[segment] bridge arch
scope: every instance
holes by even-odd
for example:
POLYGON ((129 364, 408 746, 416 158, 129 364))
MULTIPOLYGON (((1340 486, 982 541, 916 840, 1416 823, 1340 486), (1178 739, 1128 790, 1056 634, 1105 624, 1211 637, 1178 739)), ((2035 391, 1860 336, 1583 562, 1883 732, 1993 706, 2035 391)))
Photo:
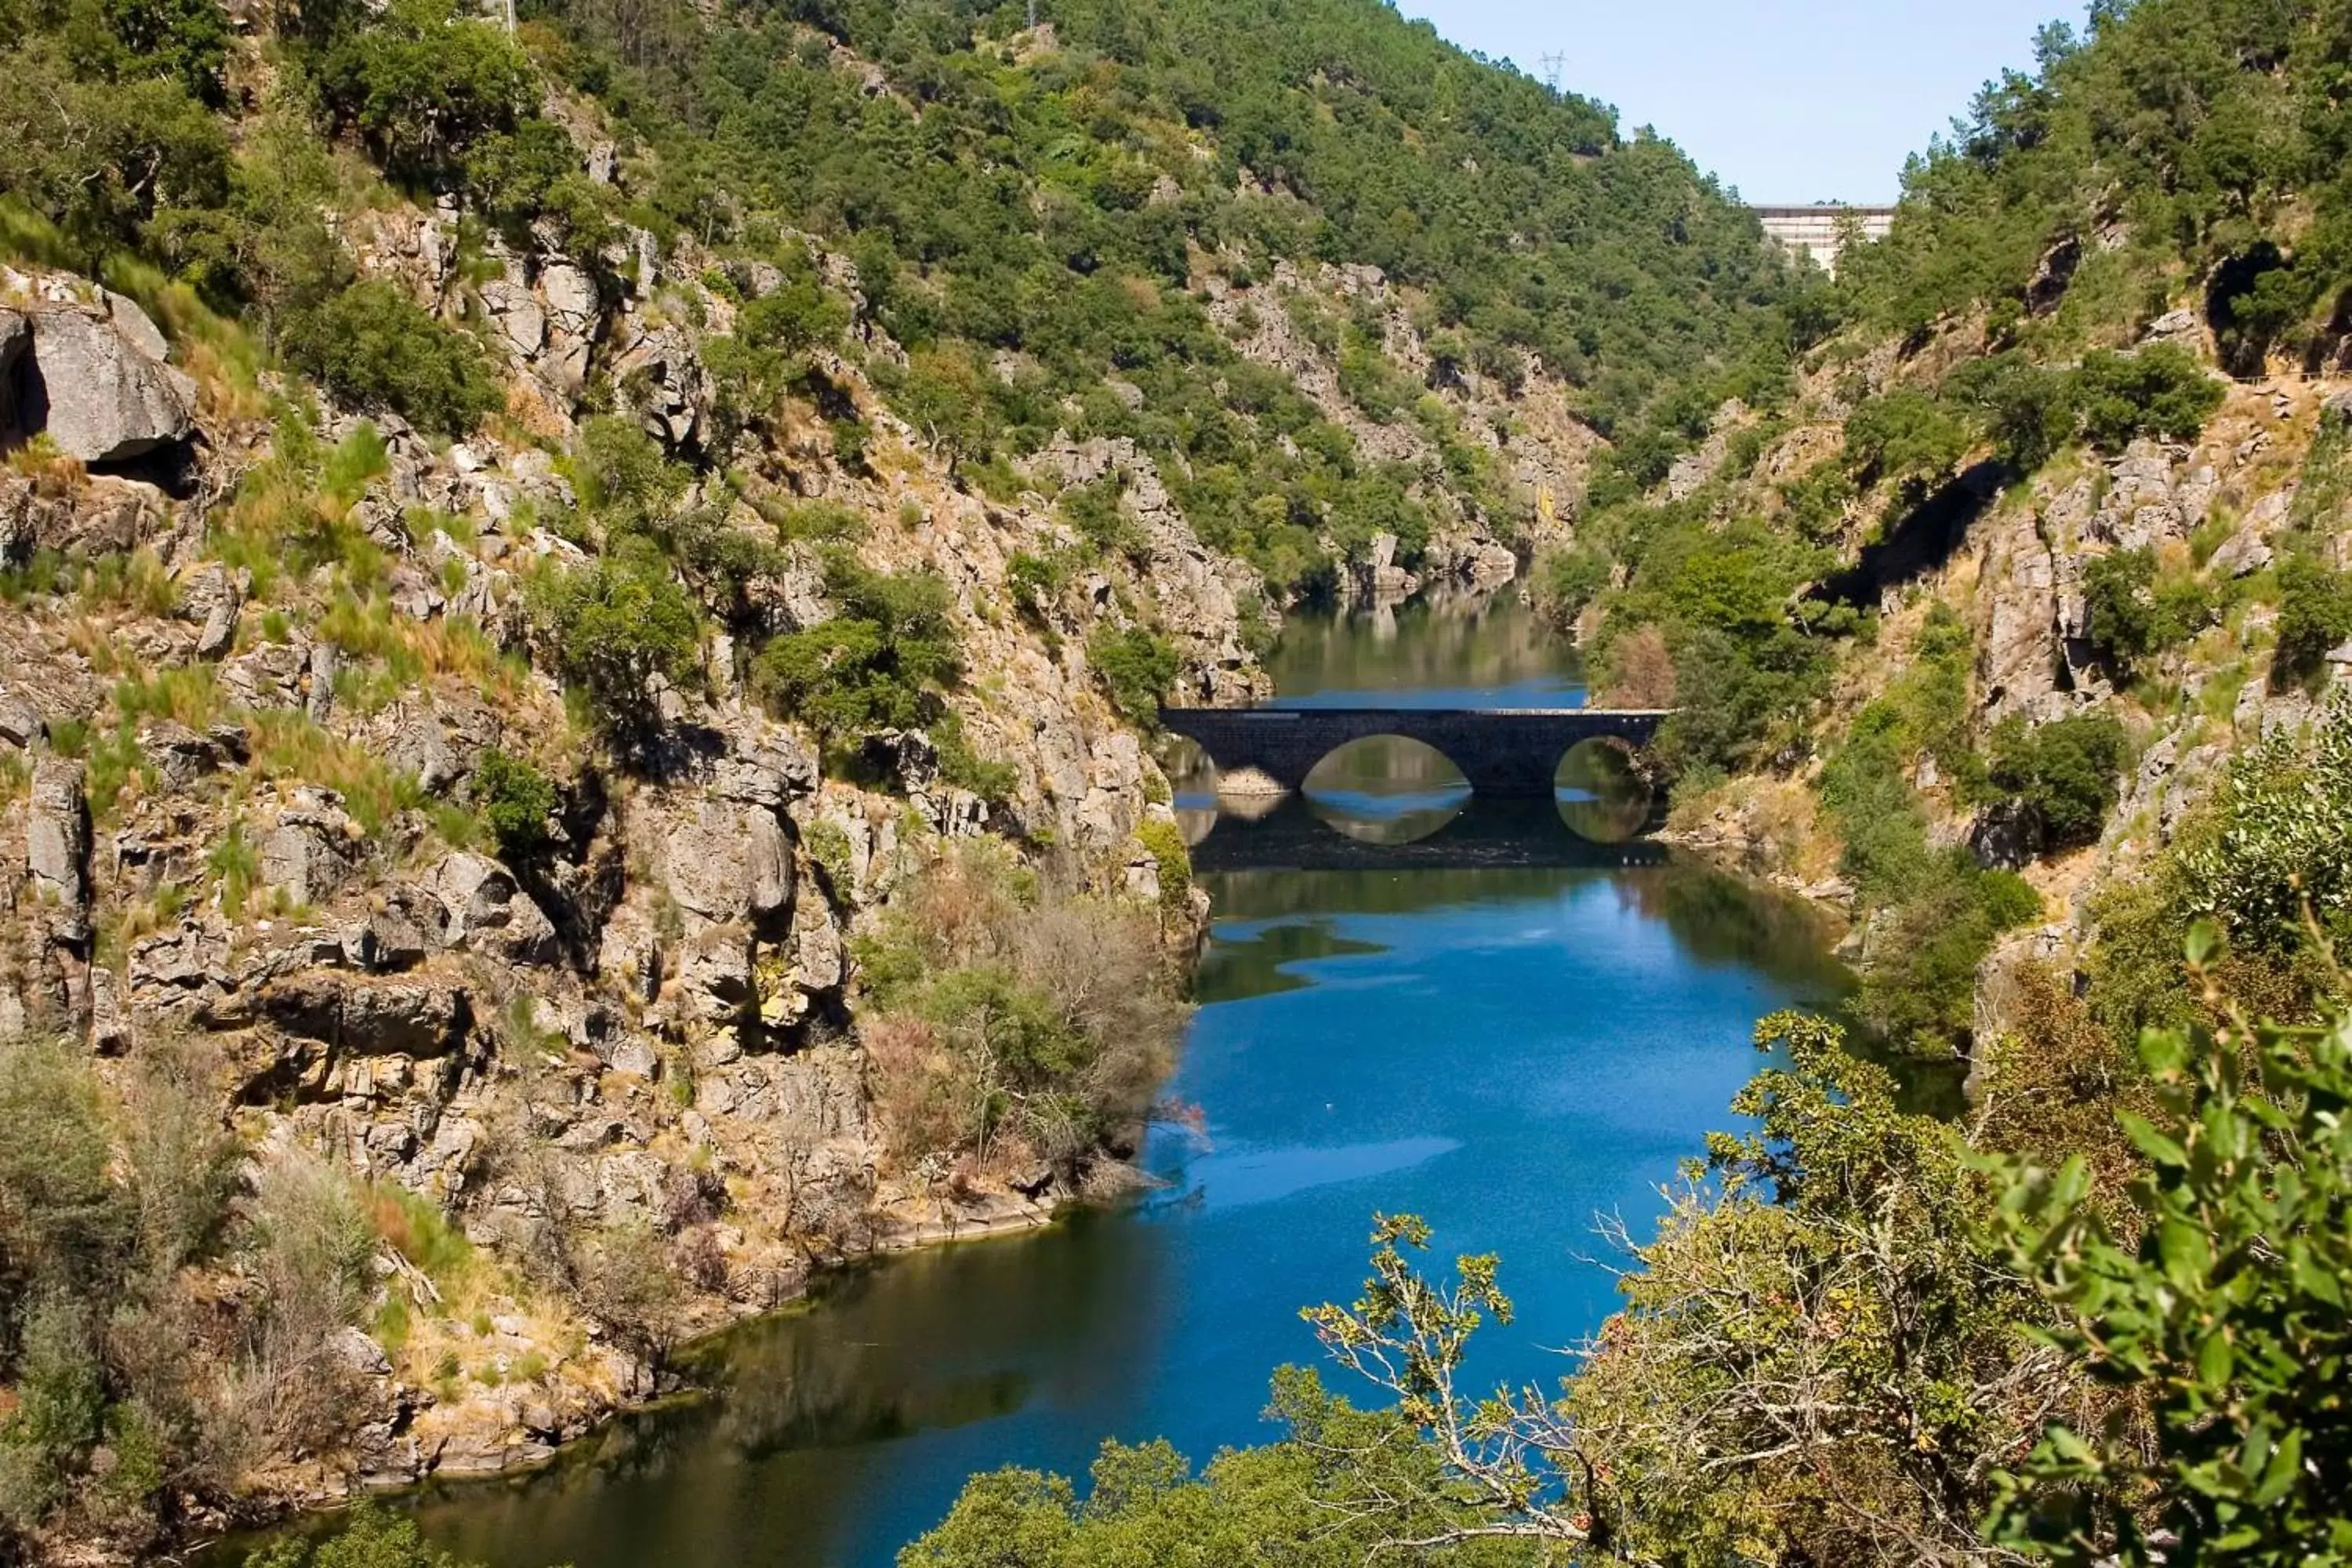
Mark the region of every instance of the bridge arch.
POLYGON ((1451 759, 1424 742, 1407 735, 1391 733, 1359 737, 1343 742, 1310 767, 1300 789, 1314 815, 1335 832, 1372 844, 1401 844, 1425 838, 1443 830, 1475 798, 1468 779, 1451 759))
POLYGON ((1561 756, 1557 770, 1555 801, 1563 824, 1579 837, 1597 844, 1621 844, 1640 836, 1654 821, 1658 796, 1635 749, 1618 736, 1593 736, 1579 742, 1561 756))

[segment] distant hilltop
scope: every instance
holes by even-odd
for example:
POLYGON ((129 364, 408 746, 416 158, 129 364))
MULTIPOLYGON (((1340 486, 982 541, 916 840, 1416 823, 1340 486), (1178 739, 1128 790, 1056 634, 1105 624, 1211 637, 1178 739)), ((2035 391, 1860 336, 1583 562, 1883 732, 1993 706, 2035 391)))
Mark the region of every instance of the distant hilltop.
POLYGON ((1769 237, 1789 250, 1803 252, 1827 271, 1833 271, 1850 225, 1858 226, 1861 236, 1869 241, 1882 238, 1889 232, 1896 208, 1892 205, 1862 205, 1827 203, 1801 205, 1755 205, 1751 207, 1769 237))

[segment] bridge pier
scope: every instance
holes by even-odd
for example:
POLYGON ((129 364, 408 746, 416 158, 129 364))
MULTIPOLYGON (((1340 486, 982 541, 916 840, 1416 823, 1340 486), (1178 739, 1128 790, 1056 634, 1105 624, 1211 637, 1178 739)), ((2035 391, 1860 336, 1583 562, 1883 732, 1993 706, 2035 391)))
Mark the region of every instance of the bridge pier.
POLYGON ((1425 743, 1453 762, 1476 795, 1492 799, 1551 798, 1559 761, 1570 748, 1586 740, 1607 736, 1638 749, 1647 745, 1666 711, 1616 710, 1433 710, 1330 708, 1230 710, 1162 709, 1165 728, 1196 742, 1223 773, 1256 769, 1293 794, 1301 790, 1316 764, 1343 745, 1373 736, 1396 736, 1425 743))

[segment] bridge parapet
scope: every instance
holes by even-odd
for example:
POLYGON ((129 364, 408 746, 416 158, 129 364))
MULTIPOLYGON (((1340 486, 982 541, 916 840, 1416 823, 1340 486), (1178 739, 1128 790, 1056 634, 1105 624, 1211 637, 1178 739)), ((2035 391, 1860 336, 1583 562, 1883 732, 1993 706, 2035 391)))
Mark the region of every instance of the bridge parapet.
POLYGON ((1647 745, 1670 710, 1417 710, 1387 708, 1232 709, 1162 709, 1161 721, 1170 731, 1192 739, 1223 773, 1255 768, 1288 791, 1298 792, 1315 765, 1344 744, 1376 736, 1397 736, 1424 743, 1446 757, 1460 770, 1475 793, 1492 798, 1551 798, 1560 758, 1587 739, 1612 738, 1639 749, 1647 745))

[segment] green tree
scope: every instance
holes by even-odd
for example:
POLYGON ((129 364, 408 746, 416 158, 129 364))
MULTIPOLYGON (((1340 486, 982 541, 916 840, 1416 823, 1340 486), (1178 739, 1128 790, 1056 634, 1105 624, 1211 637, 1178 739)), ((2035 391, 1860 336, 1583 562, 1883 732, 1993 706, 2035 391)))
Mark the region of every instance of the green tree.
POLYGON ((316 55, 310 68, 320 104, 337 123, 355 129, 391 173, 404 179, 423 180, 459 164, 468 149, 492 134, 511 131, 539 96, 535 76, 520 49, 493 22, 458 10, 449 0, 395 0, 380 14, 351 26, 316 55))
POLYGON ((640 732, 648 721, 655 680, 686 680, 695 668, 701 624, 695 606, 658 555, 642 548, 604 555, 582 567, 550 569, 532 580, 529 595, 530 608, 555 667, 583 690, 608 733, 624 741, 640 732))
POLYGON ((1118 711, 1131 721, 1150 728, 1158 725, 1158 708, 1181 672, 1181 659, 1168 640, 1143 627, 1118 629, 1107 626, 1098 628, 1087 643, 1088 658, 1118 711))
POLYGON ((414 1520, 390 1511, 378 1503, 364 1502, 352 1511, 345 1527, 323 1537, 291 1533, 247 1556, 244 1568, 471 1568, 451 1555, 427 1544, 414 1520))
POLYGON ((803 720, 826 741, 842 741, 883 731, 917 729, 939 715, 938 692, 959 676, 961 655, 951 618, 952 595, 944 580, 928 572, 885 574, 864 565, 846 551, 835 549, 826 557, 826 592, 837 609, 834 618, 769 640, 753 663, 753 688, 782 712, 803 720))
POLYGON ((549 839, 549 821, 558 804, 554 785, 529 761, 494 748, 485 753, 477 764, 472 785, 476 805, 498 845, 502 858, 517 866, 531 864, 545 849, 549 839))
MULTIPOLYGON (((2123 1127, 2148 1167, 2132 1191, 2132 1224, 2120 1233, 2088 1199, 2089 1173, 2079 1155, 2052 1173, 2015 1167, 2004 1204, 2020 1268, 2041 1281, 2066 1313, 2047 1339, 2147 1408, 2153 1444, 2121 1430, 2055 1425, 2005 1488, 1992 1523, 1999 1538, 2060 1561, 2315 1566, 2352 1561, 2352 1406, 2343 1394, 2352 1359, 2352 1016, 2338 1014, 2323 1026, 2294 1029, 2231 1019, 2222 1028, 2148 1030, 2139 1056, 2155 1086, 2155 1117, 2125 1116, 2123 1127)), ((2191 935, 2190 963, 2200 969, 2219 952, 2210 927, 2191 935)))
POLYGON ((503 401, 479 344, 468 335, 440 321, 393 282, 373 279, 353 284, 322 301, 289 311, 280 344, 289 361, 315 376, 335 394, 363 409, 394 411, 427 431, 462 436, 503 401))
POLYGON ((2104 713, 2078 713, 2032 728, 2013 713, 1996 727, 1990 738, 1990 783, 2031 809, 2042 828, 2046 843, 2054 847, 2071 847, 2095 839, 2117 798, 2119 773, 2129 753, 2129 739, 2115 718, 2104 713))

